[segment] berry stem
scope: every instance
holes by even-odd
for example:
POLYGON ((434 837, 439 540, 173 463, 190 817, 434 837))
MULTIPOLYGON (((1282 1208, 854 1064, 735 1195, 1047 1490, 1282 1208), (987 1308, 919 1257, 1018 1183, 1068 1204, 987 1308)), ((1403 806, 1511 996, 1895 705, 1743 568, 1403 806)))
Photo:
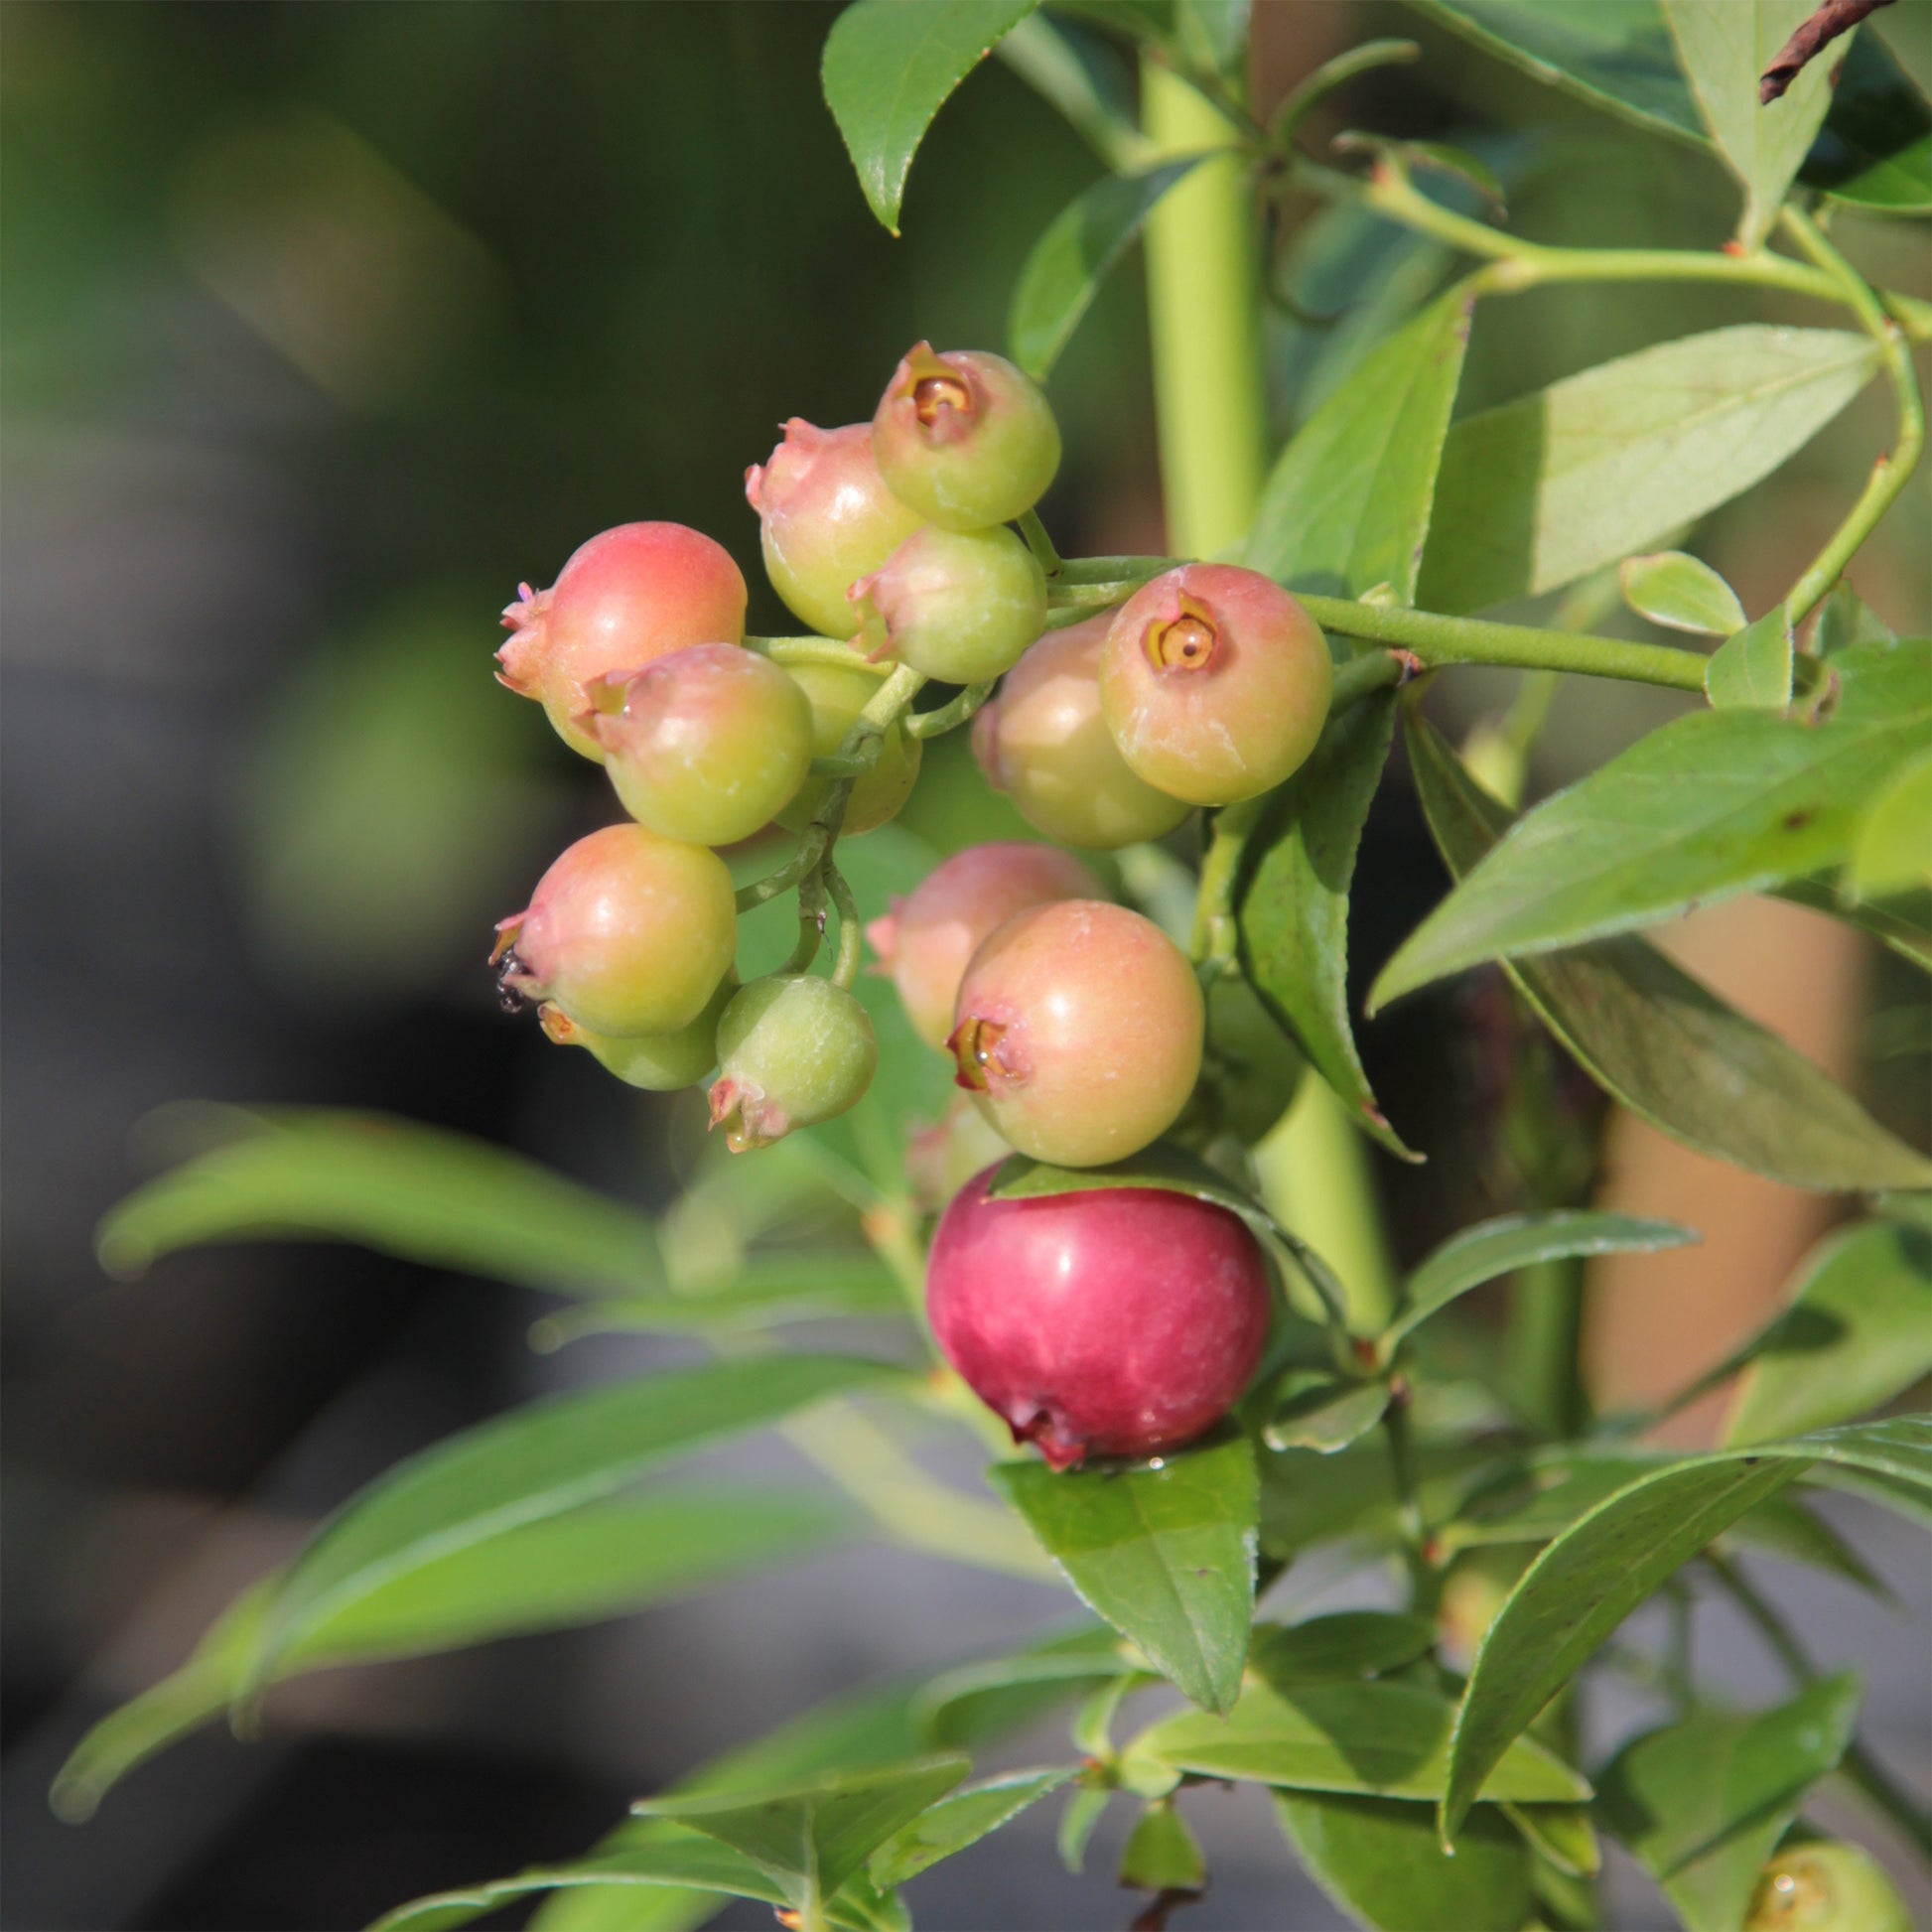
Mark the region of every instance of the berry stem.
POLYGON ((908 736, 923 740, 944 734, 969 721, 993 695, 996 681, 988 681, 967 687, 946 704, 928 712, 911 714, 903 722, 902 728, 908 736))
POLYGON ((839 918, 839 941, 832 977, 833 984, 848 992, 853 987, 860 969, 862 929, 859 911, 853 893, 834 863, 828 850, 817 875, 831 900, 839 918))
POLYGON ((892 667, 872 660, 846 642, 816 635, 770 637, 747 635, 743 640, 744 647, 759 653, 781 665, 820 665, 865 671, 884 679, 892 667))
POLYGON ((820 868, 815 868, 800 881, 798 888, 798 936, 791 954, 779 969, 779 976, 789 977, 805 973, 814 961, 822 940, 824 925, 822 875, 820 868))
POLYGON ((1058 576, 1062 568, 1062 561, 1035 510, 1029 508, 1017 520, 1017 528, 1047 578, 1052 579, 1058 576))

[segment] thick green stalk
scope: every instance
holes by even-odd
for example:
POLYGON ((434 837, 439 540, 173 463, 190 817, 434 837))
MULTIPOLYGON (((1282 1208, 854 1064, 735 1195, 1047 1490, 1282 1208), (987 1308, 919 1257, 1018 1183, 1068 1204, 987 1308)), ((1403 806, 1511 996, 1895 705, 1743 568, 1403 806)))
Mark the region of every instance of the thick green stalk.
MULTIPOLYGON (((1212 557, 1240 544, 1252 522, 1266 472, 1269 439, 1261 342, 1262 299, 1256 203, 1243 164, 1231 155, 1202 163, 1155 208, 1147 234, 1148 285, 1162 472, 1170 549, 1183 556, 1212 557)), ((1379 1329, 1393 1305, 1393 1281, 1362 1140, 1322 1081, 1311 1077, 1284 1123, 1256 1153, 1268 1205, 1329 1263, 1348 1290, 1350 1321, 1363 1333, 1379 1329)), ((1224 144, 1239 133, 1215 107, 1162 67, 1143 64, 1143 123, 1157 154, 1195 152, 1224 144)))

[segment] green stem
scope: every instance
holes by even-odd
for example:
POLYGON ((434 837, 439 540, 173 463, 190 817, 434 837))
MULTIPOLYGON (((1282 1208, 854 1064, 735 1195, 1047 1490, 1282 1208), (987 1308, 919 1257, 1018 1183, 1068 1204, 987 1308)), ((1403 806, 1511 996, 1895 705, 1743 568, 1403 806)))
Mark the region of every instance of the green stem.
POLYGON ((846 642, 816 635, 772 637, 747 635, 744 646, 782 665, 823 665, 865 671, 884 679, 893 667, 885 663, 876 663, 846 642))
POLYGON ((1049 578, 1057 576, 1062 566, 1058 553, 1035 510, 1030 508, 1017 519, 1017 526, 1042 571, 1049 578))
MULTIPOLYGON (((1806 1687, 1819 1681, 1820 1674, 1784 1620, 1731 1561, 1710 1549, 1704 1558, 1726 1592, 1754 1626, 1797 1684, 1806 1687)), ((1910 1793, 1903 1791, 1855 1736, 1839 1764, 1841 1772, 1928 1859, 1932 1861, 1932 1817, 1910 1793)))
POLYGON ((1406 1390, 1398 1381, 1382 1419, 1404 1537, 1404 1556, 1411 1576, 1413 1609, 1423 1614, 1433 1614, 1440 1594, 1440 1576, 1430 1553, 1430 1534, 1420 1503, 1406 1390))
POLYGON ((1880 347, 1895 394, 1899 419, 1895 446, 1888 456, 1881 454, 1851 513, 1786 597, 1787 621, 1795 627, 1822 601, 1899 493, 1917 466, 1925 440, 1924 412, 1914 369, 1898 328, 1887 318, 1875 295, 1810 219, 1794 207, 1786 207, 1780 219, 1796 243, 1833 282, 1841 296, 1880 347))
POLYGON ((989 681, 967 687, 945 705, 923 713, 914 713, 903 720, 902 728, 906 735, 918 739, 926 739, 946 733, 967 722, 985 705, 994 692, 995 682, 989 681))
POLYGON ((1585 1268, 1580 1260, 1563 1259, 1535 1264, 1518 1271, 1513 1287, 1506 1349, 1506 1378, 1517 1407, 1529 1424, 1554 1438, 1568 1439, 1578 1434, 1584 1423, 1586 1408, 1580 1362, 1585 1268))
POLYGON ((1241 863, 1247 842, 1274 794, 1266 793, 1220 809, 1213 815, 1211 835, 1201 868, 1190 945, 1193 960, 1217 973, 1234 964, 1238 948, 1234 898, 1241 863))
POLYGON ((822 940, 824 927, 822 870, 815 868, 800 881, 798 889, 798 915, 799 933, 792 952, 778 970, 780 976, 789 977, 806 973, 816 958, 822 940))
POLYGON ((821 867, 819 876, 838 915, 839 923, 839 941, 832 977, 833 985, 849 991, 857 978, 861 963, 862 928, 859 911, 854 895, 828 853, 821 867))

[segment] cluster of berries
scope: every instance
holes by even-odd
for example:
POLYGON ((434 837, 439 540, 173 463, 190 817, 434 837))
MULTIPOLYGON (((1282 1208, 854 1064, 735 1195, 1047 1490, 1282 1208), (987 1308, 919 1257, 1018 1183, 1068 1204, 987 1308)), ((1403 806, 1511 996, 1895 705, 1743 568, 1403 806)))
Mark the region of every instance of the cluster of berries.
MULTIPOLYGON (((719 852, 775 822, 803 836, 801 914, 822 901, 834 841, 889 821, 914 785, 922 741, 873 706, 889 669, 967 688, 976 756, 1032 826, 1059 843, 1108 850, 1170 833, 1196 807, 1226 805, 1273 788, 1308 758, 1327 714, 1331 672, 1326 640, 1296 601, 1254 571, 1203 563, 1160 571, 1110 611, 1053 610, 1048 580, 1061 570, 1031 512, 1059 466, 1060 434, 1040 390, 1002 357, 917 346, 900 363, 871 422, 827 431, 793 419, 770 459, 746 477, 771 585, 817 635, 789 653, 745 636, 746 585, 725 550, 676 524, 625 524, 582 545, 547 592, 522 588, 499 658, 503 683, 539 701, 565 742, 605 765, 630 821, 581 839, 552 864, 525 909, 498 926, 498 977, 506 995, 537 1002, 549 1037, 584 1046, 623 1080, 657 1090, 695 1084, 716 1066, 710 1114, 739 1152, 845 1111, 870 1085, 878 1046, 848 978, 789 969, 740 988, 735 973, 737 895, 719 852)), ((865 930, 922 1039, 947 1053, 997 1147, 1075 1169, 1129 1158, 1174 1126, 1199 1082, 1209 1012, 1194 965, 1155 923, 1111 901, 1081 862, 1047 846, 1003 842, 960 852, 865 930)), ((1251 1236, 1232 1215, 1177 1195, 1144 1192, 1085 1195, 1008 1204, 954 1173, 931 1267, 931 1316, 941 1347, 981 1396, 1061 1466, 1090 1451, 1143 1452, 1186 1440, 1225 1412, 1255 1364, 1267 1325, 1266 1268, 1251 1236), (1065 1284, 1105 1285, 1087 1309, 1065 1284), (1156 1366, 1165 1398, 1145 1399, 1156 1366)))

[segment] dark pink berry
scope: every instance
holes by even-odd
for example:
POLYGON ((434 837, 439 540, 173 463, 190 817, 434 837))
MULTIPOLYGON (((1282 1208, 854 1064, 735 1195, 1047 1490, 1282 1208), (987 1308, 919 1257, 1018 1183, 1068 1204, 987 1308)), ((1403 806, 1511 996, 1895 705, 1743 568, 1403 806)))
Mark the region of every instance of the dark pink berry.
POLYGON ((1106 1189, 1020 1200, 988 1200, 989 1168, 960 1190, 939 1222, 927 1269, 927 1310, 935 1339, 950 1363, 980 1398, 1008 1423, 1017 1442, 1033 1442, 1054 1468, 1073 1467, 1089 1455, 1143 1456, 1177 1448, 1213 1426, 1238 1399, 1259 1361, 1270 1322, 1267 1261, 1253 1235, 1232 1212, 1179 1193, 1154 1189, 1106 1189))

